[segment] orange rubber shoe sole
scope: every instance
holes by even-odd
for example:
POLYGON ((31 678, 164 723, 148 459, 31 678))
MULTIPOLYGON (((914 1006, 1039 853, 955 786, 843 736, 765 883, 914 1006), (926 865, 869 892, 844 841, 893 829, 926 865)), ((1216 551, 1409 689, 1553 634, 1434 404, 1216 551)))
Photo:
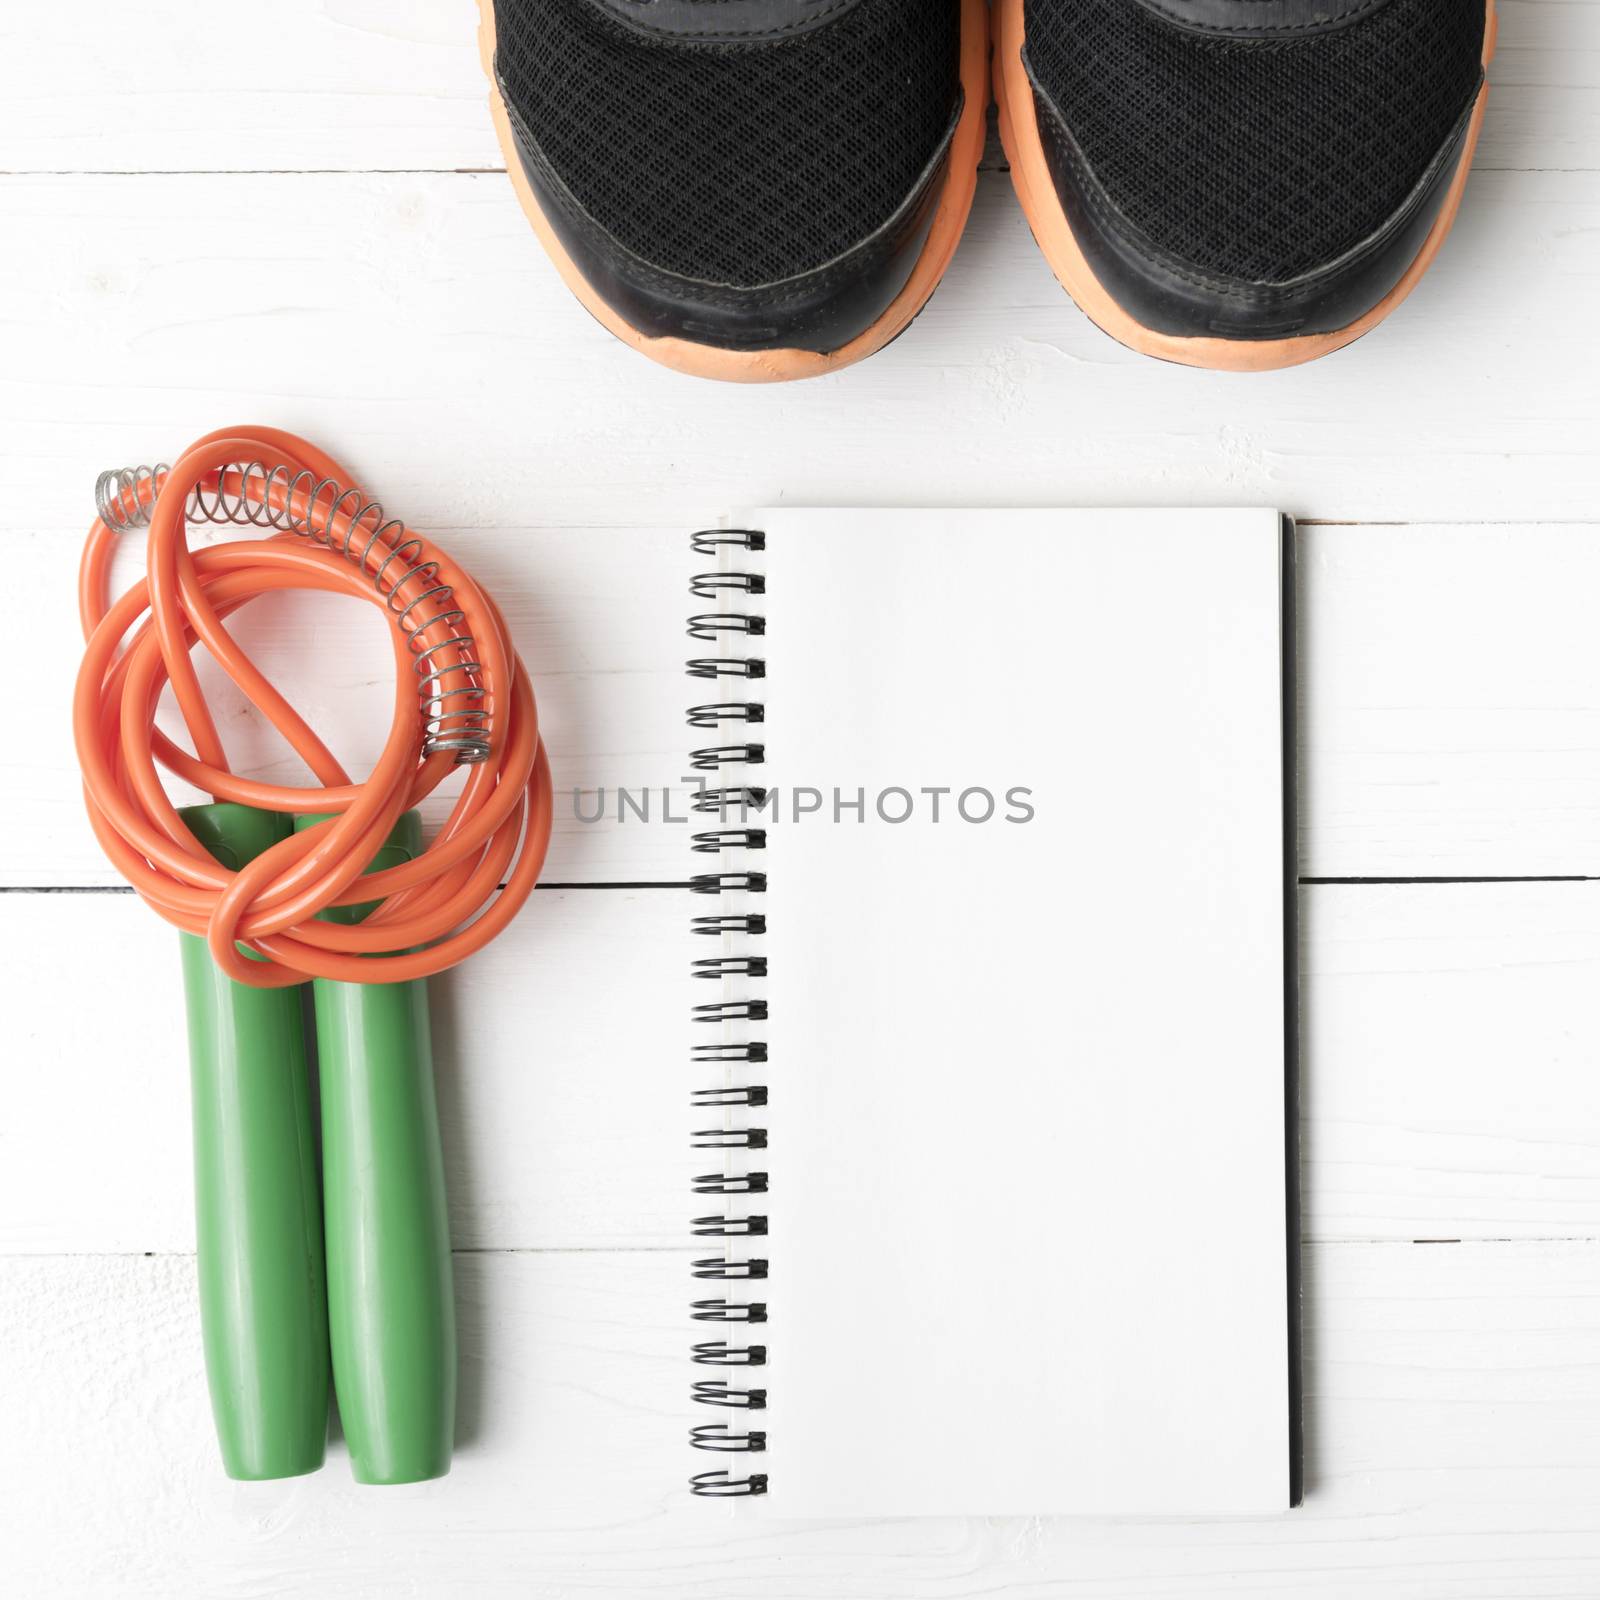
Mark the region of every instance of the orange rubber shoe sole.
POLYGON ((489 98, 495 129, 514 188, 538 238, 570 290, 597 321, 615 337, 660 364, 692 376, 741 383, 783 382, 817 376, 845 368, 877 352, 905 330, 932 296, 953 257, 970 213, 985 136, 989 86, 989 49, 986 0, 962 0, 961 80, 964 92, 963 108, 951 146, 948 177, 925 244, 903 289, 876 322, 848 343, 826 354, 802 349, 730 350, 678 338, 649 336, 624 319, 589 284, 552 228, 526 178, 494 69, 496 42, 493 0, 479 0, 479 48, 490 89, 489 98))
MULTIPOLYGON (((1332 332, 1261 341, 1167 334, 1142 324, 1113 297, 1090 266, 1059 203, 1040 135, 1032 86, 1022 57, 1025 40, 1024 0, 995 0, 994 76, 1002 142, 1010 164, 1016 193, 1042 252, 1068 294, 1099 328, 1134 351, 1187 366, 1237 372, 1278 370, 1310 362, 1350 344, 1376 326, 1407 298, 1434 260, 1454 224, 1467 183, 1485 111, 1488 89, 1485 82, 1473 113, 1462 156, 1439 214, 1419 253, 1393 289, 1373 309, 1344 328, 1332 332)), ((1485 68, 1493 56, 1498 27, 1496 0, 1486 0, 1485 68)))

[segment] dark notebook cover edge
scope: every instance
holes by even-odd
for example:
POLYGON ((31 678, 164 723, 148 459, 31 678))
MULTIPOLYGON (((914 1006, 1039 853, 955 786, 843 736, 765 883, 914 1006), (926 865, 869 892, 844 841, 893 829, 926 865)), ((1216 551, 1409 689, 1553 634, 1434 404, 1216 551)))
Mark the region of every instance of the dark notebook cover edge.
POLYGON ((1281 678, 1284 893, 1285 1159, 1290 1507, 1299 1507, 1305 1498, 1304 1463, 1300 1136, 1298 807, 1296 523, 1291 516, 1282 517, 1280 542, 1281 620, 1281 678))

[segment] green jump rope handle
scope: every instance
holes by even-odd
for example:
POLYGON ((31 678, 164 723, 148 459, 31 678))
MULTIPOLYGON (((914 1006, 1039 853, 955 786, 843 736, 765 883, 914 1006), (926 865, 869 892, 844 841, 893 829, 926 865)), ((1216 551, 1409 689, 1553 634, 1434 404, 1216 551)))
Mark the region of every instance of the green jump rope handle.
MULTIPOLYGON (((308 1473, 322 1466, 327 1431, 329 1363, 322 1239, 301 988, 256 989, 231 981, 214 963, 202 937, 181 936, 191 1064, 198 1276, 205 1361, 218 1439, 226 1472, 234 1479, 275 1479, 308 1473)), ((288 834, 289 819, 230 803, 190 807, 181 814, 215 859, 236 870, 288 834)))
MULTIPOLYGON (((456 1346, 450 1245, 425 979, 391 984, 358 984, 316 979, 313 986, 321 1093, 327 1285, 335 1390, 354 1475, 363 1484, 398 1484, 440 1477, 449 1471, 455 1422, 456 1346)), ((413 859, 422 849, 420 818, 408 811, 368 871, 413 859)), ((336 907, 322 914, 330 920, 356 923, 374 907, 336 907)), ((323 819, 303 816, 294 825, 308 828, 323 819)))

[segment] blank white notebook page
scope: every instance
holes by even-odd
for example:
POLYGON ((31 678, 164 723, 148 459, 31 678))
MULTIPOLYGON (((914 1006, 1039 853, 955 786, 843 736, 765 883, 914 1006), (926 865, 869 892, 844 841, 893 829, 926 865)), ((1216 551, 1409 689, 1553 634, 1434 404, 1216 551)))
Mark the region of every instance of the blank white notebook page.
POLYGON ((781 510, 751 519, 767 532, 765 782, 778 792, 765 855, 771 1104, 768 1370, 768 1508, 778 1516, 1247 1513, 1286 1509, 1291 1497, 1289 1279, 1286 1221, 1285 865, 1279 517, 1270 512, 918 512, 781 510))

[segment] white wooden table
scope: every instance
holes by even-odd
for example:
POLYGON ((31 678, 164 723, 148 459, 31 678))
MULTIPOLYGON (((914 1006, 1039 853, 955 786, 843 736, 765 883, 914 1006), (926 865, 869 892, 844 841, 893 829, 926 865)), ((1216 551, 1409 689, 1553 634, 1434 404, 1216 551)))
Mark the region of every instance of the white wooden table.
MULTIPOLYGON (((1600 6, 1593 0, 1507 0, 1484 150, 1456 236, 1418 295, 1377 335, 1321 366, 1259 379, 1204 375, 1142 362, 1098 335, 1057 291, 996 169, 944 288, 910 334, 867 366, 813 385, 754 392, 693 385, 627 355, 576 309, 539 253, 500 168, 475 58, 473 0, 276 0, 276 4, 88 1, 0 14, 0 500, 14 694, 0 793, 0 962, 10 1043, 0 1127, 0 1593, 25 1597, 700 1596, 737 1600, 1077 1596, 1584 1597, 1600 1595, 1600 474, 1600 6), (165 455, 231 421, 275 422, 321 441, 496 588, 536 677, 569 819, 571 789, 670 783, 682 769, 682 532, 725 508, 751 503, 1273 503, 1302 517, 1308 1503, 1283 1519, 1218 1523, 945 1521, 773 1526, 686 1498, 682 1020, 683 898, 679 834, 630 826, 559 827, 545 887, 508 936, 434 989, 463 1347, 461 1449, 447 1481, 400 1490, 357 1489, 337 1448, 321 1475, 273 1485, 229 1484, 213 1458, 193 1282, 184 1042, 174 937, 116 884, 80 818, 65 706, 77 658, 72 577, 98 468, 165 455)), ((337 746, 359 760, 388 667, 374 619, 265 606, 249 626, 337 746)), ((293 771, 270 744, 229 723, 238 758, 293 771)), ((1014 577, 1002 547, 972 554, 996 595, 1014 577)))

